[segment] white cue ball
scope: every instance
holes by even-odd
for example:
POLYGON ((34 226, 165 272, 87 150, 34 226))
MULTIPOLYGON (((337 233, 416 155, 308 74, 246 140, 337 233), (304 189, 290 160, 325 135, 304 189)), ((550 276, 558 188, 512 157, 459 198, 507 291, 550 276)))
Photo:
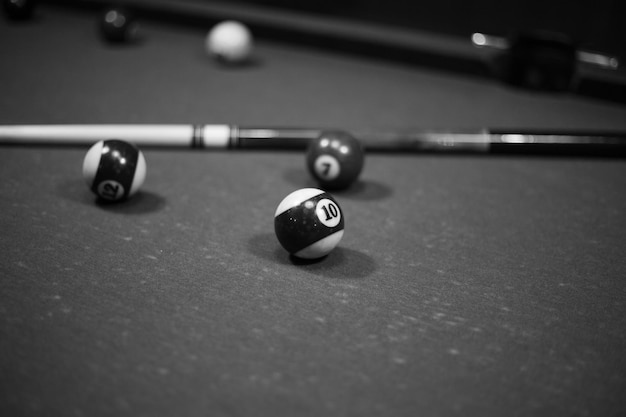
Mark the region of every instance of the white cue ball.
POLYGON ((253 39, 250 30, 242 23, 235 21, 224 21, 214 26, 208 33, 206 39, 206 48, 208 53, 227 63, 239 63, 247 61, 250 57, 253 45, 253 39))

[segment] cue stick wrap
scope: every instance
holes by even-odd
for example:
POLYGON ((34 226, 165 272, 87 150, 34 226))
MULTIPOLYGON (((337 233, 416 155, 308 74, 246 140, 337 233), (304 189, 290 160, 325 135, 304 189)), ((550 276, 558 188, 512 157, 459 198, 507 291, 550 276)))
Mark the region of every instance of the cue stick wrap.
POLYGON ((437 132, 400 131, 384 133, 368 132, 361 132, 355 131, 354 136, 359 139, 366 150, 387 151, 397 152, 401 151, 408 152, 440 152, 444 151, 453 152, 472 152, 485 153, 490 151, 490 134, 485 130, 467 133, 437 132))

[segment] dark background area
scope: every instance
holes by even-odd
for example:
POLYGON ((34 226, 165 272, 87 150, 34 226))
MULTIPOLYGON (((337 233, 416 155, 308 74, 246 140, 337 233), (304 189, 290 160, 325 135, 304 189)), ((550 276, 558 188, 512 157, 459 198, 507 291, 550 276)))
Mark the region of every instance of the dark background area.
MULTIPOLYGON (((318 1, 256 0, 215 1, 209 0, 181 0, 175 1, 127 0, 123 2, 140 12, 141 18, 204 28, 226 19, 240 20, 248 25, 258 39, 269 39, 293 45, 364 56, 450 72, 494 79, 516 87, 547 91, 563 91, 626 104, 626 24, 626 3, 615 0, 579 1, 545 0, 469 0, 412 1, 398 0, 379 2, 371 0, 322 0, 318 1), (521 39, 541 39, 542 50, 535 44, 532 55, 525 55, 514 47, 501 49, 472 47, 471 35, 476 32, 509 37, 511 45, 519 45, 521 39), (576 49, 616 58, 621 64, 617 71, 570 58, 576 49), (540 80, 532 74, 541 73, 540 80)), ((74 7, 101 8, 109 4, 107 0, 45 0, 46 3, 66 4, 74 7)))
POLYGON ((612 54, 624 59, 626 55, 626 2, 617 0, 463 0, 412 1, 398 0, 392 1, 360 0, 305 0, 301 1, 281 0, 236 0, 240 3, 246 3, 355 19, 456 36, 469 36, 474 32, 482 32, 490 34, 507 35, 526 30, 547 30, 560 32, 569 36, 583 48, 612 54))

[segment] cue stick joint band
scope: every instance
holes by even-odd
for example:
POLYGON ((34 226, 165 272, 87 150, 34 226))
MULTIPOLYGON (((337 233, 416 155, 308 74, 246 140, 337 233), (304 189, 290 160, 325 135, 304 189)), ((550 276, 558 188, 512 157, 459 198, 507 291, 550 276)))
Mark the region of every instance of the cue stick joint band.
POLYGON ((203 148, 204 146, 204 127, 201 125, 194 125, 193 128, 193 133, 192 137, 191 146, 193 148, 203 148))
POLYGON ((238 126, 234 125, 230 127, 228 148, 237 148, 240 146, 239 135, 240 134, 238 126))
POLYGON ((231 132, 232 130, 230 126, 226 125, 202 125, 202 145, 199 147, 206 148, 212 148, 223 149, 232 147, 231 142, 232 144, 231 132))

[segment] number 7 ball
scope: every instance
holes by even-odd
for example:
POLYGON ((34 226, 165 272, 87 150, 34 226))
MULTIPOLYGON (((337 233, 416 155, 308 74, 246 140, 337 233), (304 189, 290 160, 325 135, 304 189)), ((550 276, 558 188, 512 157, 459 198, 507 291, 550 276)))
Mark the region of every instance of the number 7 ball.
POLYGON ((317 181, 321 188, 328 189, 338 190, 347 188, 356 181, 364 165, 364 151, 359 141, 347 132, 339 131, 324 131, 317 139, 312 141, 307 149, 306 160, 307 166, 311 174, 317 181))

